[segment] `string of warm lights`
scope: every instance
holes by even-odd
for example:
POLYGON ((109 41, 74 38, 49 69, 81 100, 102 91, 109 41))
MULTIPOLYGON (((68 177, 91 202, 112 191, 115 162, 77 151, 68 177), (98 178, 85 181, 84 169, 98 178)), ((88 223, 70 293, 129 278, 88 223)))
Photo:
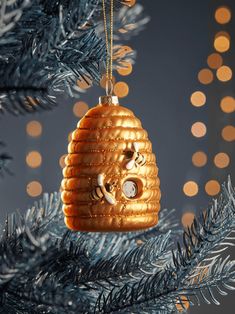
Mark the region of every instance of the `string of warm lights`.
MULTIPOLYGON (((207 64, 209 68, 204 68, 199 71, 198 76, 198 81, 204 86, 212 83, 217 78, 222 84, 231 80, 233 76, 232 70, 228 65, 224 64, 224 59, 221 54, 229 51, 231 39, 229 33, 223 30, 216 33, 214 39, 214 47, 215 51, 207 57, 207 64)), ((226 6, 220 6, 215 11, 214 18, 217 23, 222 26, 230 22, 232 15, 230 8, 226 6)), ((217 152, 213 159, 214 166, 218 169, 222 169, 228 167, 231 162, 231 158, 227 152, 217 152)), ((235 100, 233 96, 227 95, 222 98, 219 105, 221 110, 224 114, 232 114, 235 110, 235 100)), ((202 90, 198 90, 193 92, 190 98, 191 105, 195 107, 202 107, 206 105, 207 101, 206 95, 202 90)), ((207 125, 202 121, 197 121, 192 124, 191 131, 192 135, 197 138, 202 138, 206 136, 207 132, 207 125)), ((195 197, 199 192, 200 188, 198 183, 193 180, 191 180, 184 183, 183 189, 184 194, 188 197, 195 197)), ((208 163, 208 155, 203 151, 196 151, 192 156, 192 164, 196 167, 205 167, 208 163)), ((220 184, 217 179, 213 178, 206 182, 204 188, 207 195, 212 196, 216 196, 220 191, 220 184)), ((235 127, 231 125, 227 125, 223 127, 221 134, 223 141, 232 142, 235 140, 235 127)), ((186 211, 182 217, 182 223, 185 227, 192 223, 195 213, 186 211)))
MULTIPOLYGON (((36 140, 37 139, 42 135, 42 126, 40 122, 38 121, 33 120, 29 122, 28 122, 26 126, 26 132, 29 138, 36 140)), ((34 169, 38 168, 41 166, 42 162, 42 157, 39 151, 33 150, 31 150, 27 152, 26 157, 26 163, 29 168, 34 169)), ((31 197, 36 197, 42 194, 43 189, 42 188, 42 184, 37 180, 33 180, 27 183, 26 190, 27 194, 31 197)))

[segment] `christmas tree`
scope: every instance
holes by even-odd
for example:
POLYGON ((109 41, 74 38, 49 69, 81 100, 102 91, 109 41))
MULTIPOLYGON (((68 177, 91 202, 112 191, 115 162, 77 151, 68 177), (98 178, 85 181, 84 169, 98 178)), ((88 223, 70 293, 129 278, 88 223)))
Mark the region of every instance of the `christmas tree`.
MULTIPOLYGON (((189 307, 203 302, 219 304, 219 295, 225 296, 228 290, 235 290, 235 263, 225 251, 235 243, 232 234, 235 229, 235 194, 230 178, 223 186, 221 195, 208 206, 207 210, 194 220, 191 226, 184 230, 179 227, 173 210, 161 209, 158 226, 143 231, 118 233, 93 233, 85 232, 75 233, 66 229, 63 219, 60 193, 44 194, 43 199, 26 211, 25 215, 13 214, 8 216, 1 234, 0 253, 0 313, 133 313, 156 313, 160 314, 186 312, 189 307)), ((74 96, 80 92, 76 83, 78 79, 87 82, 99 82, 103 68, 103 62, 107 59, 102 29, 102 1, 98 0, 22 1, 2 0, 0 6, 0 71, 2 79, 0 85, 0 113, 18 115, 53 109, 56 105, 56 99, 62 92, 74 96)), ((149 19, 142 17, 142 10, 127 7, 133 2, 126 0, 116 0, 115 5, 116 20, 113 28, 125 30, 115 36, 117 41, 127 38, 140 30, 149 19)), ((1 141, 0 166, 0 174, 10 173, 9 164, 11 158, 4 150, 4 145, 1 141)), ((114 65, 122 63, 125 58, 134 59, 133 51, 117 55, 114 65)))
POLYGON ((160 220, 157 226, 147 231, 126 233, 76 233, 66 230, 63 220, 60 197, 58 193, 50 195, 45 194, 43 199, 27 211, 24 217, 20 215, 11 215, 7 218, 0 244, 0 275, 1 297, 1 313, 142 313, 169 313, 184 312, 192 305, 200 305, 201 302, 219 304, 219 295, 225 296, 228 290, 234 290, 235 276, 235 261, 231 260, 229 255, 223 255, 229 246, 234 246, 234 239, 231 235, 235 226, 235 193, 229 180, 227 184, 223 186, 223 192, 199 218, 195 218, 191 227, 183 231, 178 227, 174 217, 174 211, 162 210, 160 214, 160 220))

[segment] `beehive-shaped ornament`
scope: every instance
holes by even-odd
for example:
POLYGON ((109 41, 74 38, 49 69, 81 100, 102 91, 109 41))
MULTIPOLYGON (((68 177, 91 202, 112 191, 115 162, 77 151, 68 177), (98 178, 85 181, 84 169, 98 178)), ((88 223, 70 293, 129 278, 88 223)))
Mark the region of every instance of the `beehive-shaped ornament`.
POLYGON ((132 231, 151 227, 158 223, 158 212, 160 208, 160 191, 157 165, 155 156, 152 152, 152 146, 147 133, 142 127, 140 120, 136 118, 132 111, 118 104, 118 99, 114 96, 102 96, 97 106, 89 110, 79 122, 76 129, 72 134, 72 140, 68 147, 68 154, 65 160, 66 167, 62 170, 64 178, 61 185, 62 192, 63 210, 65 217, 65 223, 69 229, 80 231, 132 231))

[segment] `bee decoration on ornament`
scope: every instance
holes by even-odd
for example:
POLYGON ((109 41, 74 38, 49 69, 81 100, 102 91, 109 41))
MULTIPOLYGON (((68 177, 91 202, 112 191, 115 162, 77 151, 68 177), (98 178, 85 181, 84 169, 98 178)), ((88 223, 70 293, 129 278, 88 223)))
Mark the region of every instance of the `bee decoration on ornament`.
POLYGON ((113 191, 114 187, 114 185, 112 184, 106 183, 108 184, 104 184, 104 176, 103 174, 99 174, 97 180, 98 184, 95 188, 91 193, 91 199, 94 201, 105 199, 109 204, 114 205, 116 204, 116 200, 114 196, 110 193, 113 191))
POLYGON ((131 170, 134 166, 138 167, 139 166, 144 166, 146 163, 146 159, 144 155, 140 153, 139 152, 139 144, 136 142, 134 142, 133 145, 134 151, 132 155, 131 160, 126 164, 126 168, 127 170, 131 170))

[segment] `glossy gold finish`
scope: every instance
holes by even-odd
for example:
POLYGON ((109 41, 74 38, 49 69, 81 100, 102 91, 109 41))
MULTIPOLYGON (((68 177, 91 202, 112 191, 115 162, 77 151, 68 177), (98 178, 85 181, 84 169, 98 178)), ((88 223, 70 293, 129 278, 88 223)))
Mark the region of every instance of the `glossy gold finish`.
POLYGON ((68 228, 77 231, 130 231, 152 227, 158 222, 158 212, 160 208, 160 194, 158 171, 155 156, 152 152, 152 146, 146 131, 142 127, 140 120, 136 118, 131 110, 116 104, 107 104, 107 98, 103 98, 100 104, 89 110, 79 122, 77 128, 72 134, 72 140, 68 147, 68 154, 65 160, 66 167, 62 170, 64 178, 61 185, 62 191, 63 210, 65 217, 65 222, 68 228), (132 157, 133 151, 133 143, 138 143, 138 152, 145 157, 145 164, 135 164, 130 170, 125 166, 132 157), (110 193, 115 202, 109 202, 108 198, 103 197, 106 191, 103 187, 97 188, 100 174, 104 181, 103 186, 107 187, 112 186, 110 193), (93 192, 97 191, 98 197, 90 197, 93 192))
POLYGON ((136 0, 122 0, 122 4, 126 5, 130 7, 134 6, 136 4, 136 0))

